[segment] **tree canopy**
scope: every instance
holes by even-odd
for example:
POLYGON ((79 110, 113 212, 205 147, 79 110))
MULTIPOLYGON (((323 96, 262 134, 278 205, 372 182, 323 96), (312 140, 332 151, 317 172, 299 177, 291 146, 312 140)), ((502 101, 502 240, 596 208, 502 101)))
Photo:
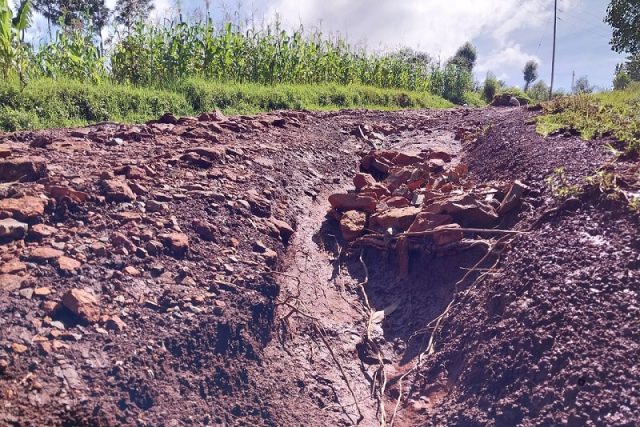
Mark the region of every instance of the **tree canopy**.
POLYGON ((449 62, 450 63, 461 67, 466 69, 470 72, 472 72, 477 60, 477 49, 469 42, 467 42, 459 48, 449 62))
POLYGON ((614 51, 621 53, 628 53, 632 55, 640 54, 640 1, 636 0, 612 0, 608 7, 605 22, 609 24, 613 29, 613 35, 610 43, 614 51))
POLYGON ((525 82, 525 86, 524 88, 525 92, 529 90, 530 85, 538 78, 538 63, 533 60, 529 60, 525 65, 523 72, 525 82))
POLYGON ((114 17, 115 22, 128 28, 138 22, 146 19, 154 8, 152 0, 118 0, 114 9, 115 19, 114 17))
POLYGON ((65 25, 72 25, 84 22, 88 20, 96 33, 100 33, 101 29, 107 24, 109 17, 109 10, 105 4, 105 0, 33 0, 33 7, 39 12, 51 23, 58 23, 62 22, 65 25))

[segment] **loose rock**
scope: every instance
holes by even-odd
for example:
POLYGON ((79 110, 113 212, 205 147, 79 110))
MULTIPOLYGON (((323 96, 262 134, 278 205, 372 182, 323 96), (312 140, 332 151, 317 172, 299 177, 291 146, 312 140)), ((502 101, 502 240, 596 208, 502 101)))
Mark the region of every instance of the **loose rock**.
POLYGON ((92 293, 79 289, 72 289, 63 294, 62 301, 63 305, 74 314, 86 322, 93 323, 98 321, 100 314, 100 310, 97 298, 92 293))
POLYGON ((363 234, 367 223, 367 216, 364 212, 352 211, 345 212, 340 220, 340 228, 343 238, 348 242, 355 240, 363 234))
POLYGON ((39 157, 17 157, 0 161, 0 182, 27 181, 35 181, 46 176, 47 172, 46 159, 39 157))
POLYGON ((17 221, 11 218, 10 218, 0 220, 0 241, 5 240, 16 240, 23 239, 26 235, 28 228, 28 224, 17 221))
POLYGON ((167 234, 163 234, 159 236, 165 245, 174 256, 181 257, 185 256, 188 251, 189 247, 189 240, 187 235, 182 233, 171 233, 167 234))
POLYGON ((0 200, 0 211, 5 211, 11 213, 16 220, 23 221, 32 221, 37 219, 43 215, 47 201, 43 198, 32 196, 26 196, 18 198, 9 198, 0 200))

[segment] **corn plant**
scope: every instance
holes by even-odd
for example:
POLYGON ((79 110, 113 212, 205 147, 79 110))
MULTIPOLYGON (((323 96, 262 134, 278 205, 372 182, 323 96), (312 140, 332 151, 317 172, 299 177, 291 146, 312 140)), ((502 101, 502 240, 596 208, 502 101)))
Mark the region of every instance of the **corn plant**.
POLYGON ((338 37, 327 38, 317 31, 308 35, 302 27, 291 33, 281 29, 278 23, 260 30, 253 28, 242 31, 228 23, 216 29, 210 21, 189 24, 181 22, 159 27, 141 23, 116 43, 111 56, 112 76, 116 81, 142 85, 151 84, 158 81, 174 81, 196 76, 221 81, 248 82, 266 84, 288 83, 293 84, 314 84, 318 83, 359 84, 413 90, 429 90, 432 70, 421 63, 415 63, 397 55, 372 55, 363 50, 354 49, 344 40, 338 37))
POLYGON ((8 0, 0 0, 0 65, 2 69, 2 75, 6 79, 12 71, 17 72, 21 79, 24 80, 24 72, 27 65, 28 50, 27 46, 23 43, 24 33, 31 23, 32 10, 30 0, 24 0, 20 4, 14 17, 13 12, 9 6, 8 0))

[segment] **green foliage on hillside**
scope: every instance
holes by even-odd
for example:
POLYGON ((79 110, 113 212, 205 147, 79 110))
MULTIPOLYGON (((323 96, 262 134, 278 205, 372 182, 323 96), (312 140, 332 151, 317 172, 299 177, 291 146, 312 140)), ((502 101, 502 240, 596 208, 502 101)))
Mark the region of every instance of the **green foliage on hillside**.
POLYGON ((605 92, 596 94, 580 94, 575 96, 558 98, 544 105, 545 114, 538 119, 538 131, 545 136, 558 132, 573 130, 579 132, 583 138, 588 139, 605 136, 612 136, 624 143, 627 151, 640 151, 640 84, 632 83, 625 90, 605 92))
POLYGON ((39 79, 22 88, 18 81, 0 82, 0 130, 9 131, 57 127, 69 127, 104 121, 115 121, 129 123, 142 122, 156 118, 165 112, 170 111, 178 115, 194 115, 219 108, 230 114, 253 113, 278 109, 307 109, 314 110, 348 108, 398 109, 405 108, 446 108, 453 105, 447 101, 427 92, 421 92, 379 88, 357 85, 320 84, 316 85, 266 85, 213 82, 200 79, 193 79, 175 83, 170 89, 144 88, 108 83, 92 83, 61 79, 39 79))

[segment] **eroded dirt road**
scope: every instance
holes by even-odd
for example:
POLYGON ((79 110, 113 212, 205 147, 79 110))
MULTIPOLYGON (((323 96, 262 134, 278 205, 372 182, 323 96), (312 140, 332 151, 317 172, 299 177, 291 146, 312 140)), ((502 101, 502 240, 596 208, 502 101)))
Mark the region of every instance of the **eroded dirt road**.
POLYGON ((636 425, 640 384, 638 322, 639 248, 637 217, 620 205, 588 192, 564 203, 551 195, 547 178, 562 165, 562 185, 577 185, 608 160, 601 144, 558 135, 546 141, 535 134, 531 112, 519 109, 401 112, 282 113, 251 117, 182 119, 166 116, 160 122, 142 126, 101 125, 83 129, 4 135, 0 140, 0 260, 0 399, 0 423, 10 425, 429 425, 636 425), (344 241, 336 221, 327 217, 330 194, 350 190, 362 159, 373 147, 413 154, 436 149, 469 166, 470 178, 479 183, 523 180, 530 188, 518 212, 500 227, 532 231, 509 242, 497 267, 461 289, 455 285, 484 254, 482 247, 441 255, 413 252, 407 276, 392 255, 375 249, 353 250, 344 241), (434 328, 427 328, 455 298, 459 298, 434 335, 435 354, 425 355, 434 328), (367 334, 375 338, 376 350, 364 344, 367 334), (370 312, 386 312, 371 322, 370 312))

